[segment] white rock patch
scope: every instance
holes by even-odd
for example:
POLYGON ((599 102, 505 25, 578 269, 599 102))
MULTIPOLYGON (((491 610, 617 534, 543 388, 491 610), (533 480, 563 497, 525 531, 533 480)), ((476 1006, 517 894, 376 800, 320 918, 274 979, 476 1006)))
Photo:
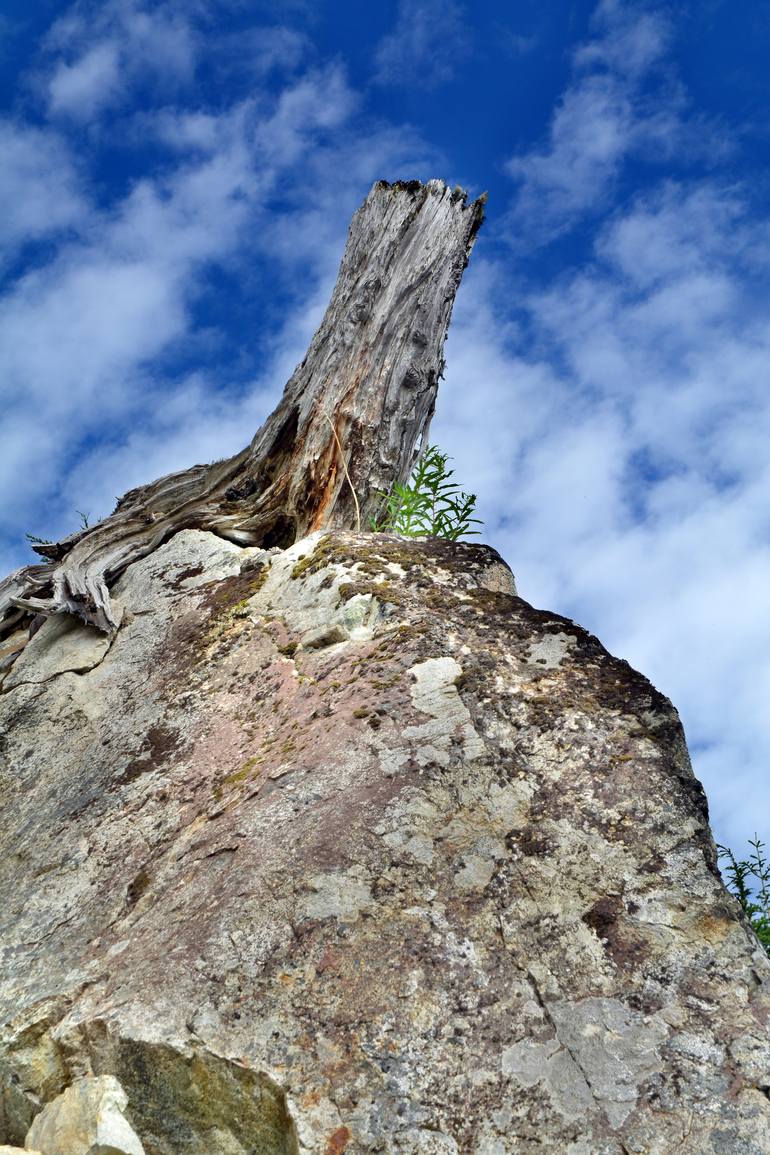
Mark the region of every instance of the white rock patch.
POLYGON ((36 1116, 25 1140, 25 1148, 39 1151, 44 1155, 122 1155, 145 1155, 142 1143, 122 1113, 129 1101, 117 1078, 107 1076, 80 1078, 49 1104, 36 1116))
POLYGON ((417 752, 418 761, 444 761, 440 755, 448 751, 451 740, 459 729, 462 735, 464 756, 468 759, 480 758, 487 752, 484 743, 472 724, 470 713, 460 697, 456 684, 457 680, 462 673, 462 668, 456 660, 450 656, 431 658, 410 668, 416 682, 411 689, 412 700, 416 709, 432 717, 431 721, 418 726, 407 727, 404 731, 404 737, 426 743, 426 759, 420 759, 420 751, 417 752))
POLYGON ((322 919, 333 917, 346 922, 353 922, 358 918, 361 910, 370 907, 374 902, 368 882, 358 874, 352 872, 317 875, 309 880, 310 893, 301 904, 300 912, 305 918, 322 919))
POLYGON ((569 652, 576 644, 578 639, 574 636, 562 632, 555 634, 549 634, 530 646, 528 656, 530 663, 537 664, 548 669, 558 667, 569 652))

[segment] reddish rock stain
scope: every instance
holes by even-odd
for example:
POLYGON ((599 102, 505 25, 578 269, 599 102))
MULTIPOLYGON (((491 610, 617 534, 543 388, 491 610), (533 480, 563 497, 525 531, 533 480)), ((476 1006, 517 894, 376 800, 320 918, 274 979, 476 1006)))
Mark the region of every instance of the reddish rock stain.
POLYGON ((330 1137, 325 1148, 325 1155, 338 1155, 345 1150, 351 1138, 351 1133, 347 1127, 343 1126, 335 1131, 330 1137))

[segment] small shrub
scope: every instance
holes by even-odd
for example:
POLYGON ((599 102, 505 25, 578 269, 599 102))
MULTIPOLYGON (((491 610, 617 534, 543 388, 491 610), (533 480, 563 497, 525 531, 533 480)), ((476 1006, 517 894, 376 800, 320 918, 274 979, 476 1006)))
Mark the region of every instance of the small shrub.
POLYGON ((447 469, 448 455, 443 453, 435 446, 428 446, 420 456, 410 479, 406 485, 395 484, 389 494, 381 493, 383 504, 381 513, 370 521, 370 528, 376 532, 393 532, 405 537, 435 536, 455 541, 464 536, 479 534, 470 526, 483 523, 473 516, 477 495, 465 493, 452 480, 453 470, 447 469))
POLYGON ((765 951, 770 955, 770 862, 766 855, 765 845, 755 833, 754 839, 748 841, 753 850, 747 859, 739 860, 731 849, 718 845, 718 857, 726 861, 724 872, 728 888, 738 900, 765 951))
MULTIPOLYGON (((33 549, 37 545, 49 545, 54 544, 53 539, 47 539, 32 533, 25 533, 25 538, 33 549)), ((90 513, 77 510, 75 511, 80 519, 80 524, 79 528, 83 530, 93 528, 90 519, 90 513)))

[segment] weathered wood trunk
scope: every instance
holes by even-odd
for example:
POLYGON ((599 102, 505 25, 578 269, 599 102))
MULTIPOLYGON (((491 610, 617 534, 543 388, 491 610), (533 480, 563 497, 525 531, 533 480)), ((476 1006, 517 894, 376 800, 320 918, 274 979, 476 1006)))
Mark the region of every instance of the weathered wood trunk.
POLYGON ((373 513, 378 503, 377 493, 409 475, 418 439, 428 430, 443 364, 443 347, 454 298, 483 215, 483 198, 470 204, 461 189, 451 191, 441 181, 394 183, 379 181, 354 216, 332 300, 307 353, 286 386, 282 400, 246 449, 226 461, 193 467, 127 493, 106 520, 57 543, 35 547, 48 562, 16 571, 0 584, 0 638, 31 614, 71 612, 109 633, 119 624, 107 589, 129 564, 148 554, 182 528, 207 529, 243 545, 284 546, 320 527, 355 528, 373 513))

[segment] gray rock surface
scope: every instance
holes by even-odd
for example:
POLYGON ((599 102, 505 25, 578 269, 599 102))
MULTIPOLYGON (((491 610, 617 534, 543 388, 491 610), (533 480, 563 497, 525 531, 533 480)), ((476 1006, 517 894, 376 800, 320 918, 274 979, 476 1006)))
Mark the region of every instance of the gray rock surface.
POLYGON ((572 1155, 759 1155, 770 1150, 770 965, 718 877, 702 788, 693 776, 676 710, 647 681, 572 622, 522 602, 501 559, 488 547, 376 535, 315 535, 282 552, 241 548, 209 534, 186 530, 126 571, 113 593, 124 613, 113 642, 97 653, 89 629, 53 618, 6 667, 0 700, 0 1141, 20 1145, 36 1117, 79 1079, 114 1076, 129 1096, 125 1114, 148 1155, 342 1155, 531 1155, 550 1152, 572 1155))
POLYGON ((100 663, 108 650, 112 639, 69 615, 61 615, 47 619, 38 632, 36 645, 24 647, 6 676, 4 684, 6 689, 26 683, 39 684, 66 672, 82 674, 92 669, 100 663))

